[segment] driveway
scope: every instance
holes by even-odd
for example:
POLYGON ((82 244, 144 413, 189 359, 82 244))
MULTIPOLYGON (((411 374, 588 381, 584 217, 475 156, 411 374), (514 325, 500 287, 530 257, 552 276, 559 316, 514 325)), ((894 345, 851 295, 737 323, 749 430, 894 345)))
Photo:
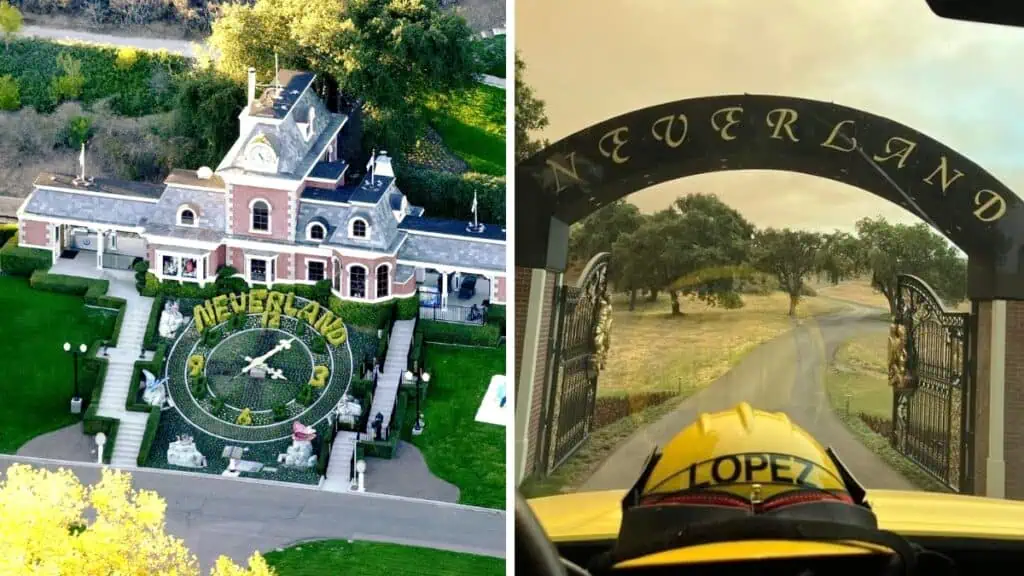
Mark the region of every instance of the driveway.
MULTIPOLYGON (((349 539, 387 542, 505 558, 505 512, 501 511, 383 495, 331 493, 315 489, 247 482, 211 476, 132 469, 134 488, 156 490, 167 502, 166 524, 168 533, 181 537, 199 559, 204 573, 208 573, 217 557, 223 554, 243 563, 255 549, 265 552, 303 541, 321 539, 349 539)), ((5 471, 13 463, 19 462, 50 469, 69 468, 85 483, 93 483, 99 479, 99 467, 94 464, 63 464, 45 460, 0 455, 0 470, 5 471)))
POLYGON ((759 409, 784 412, 826 447, 832 446, 857 479, 868 488, 914 490, 914 486, 859 442, 831 410, 824 386, 824 377, 838 347, 851 338, 871 331, 886 332, 887 324, 878 318, 883 310, 850 304, 842 312, 807 320, 790 331, 755 348, 735 367, 709 386, 686 400, 669 414, 634 434, 605 460, 580 490, 624 489, 631 487, 638 477, 647 458, 655 446, 661 446, 696 419, 700 413, 727 410, 744 400, 759 409))

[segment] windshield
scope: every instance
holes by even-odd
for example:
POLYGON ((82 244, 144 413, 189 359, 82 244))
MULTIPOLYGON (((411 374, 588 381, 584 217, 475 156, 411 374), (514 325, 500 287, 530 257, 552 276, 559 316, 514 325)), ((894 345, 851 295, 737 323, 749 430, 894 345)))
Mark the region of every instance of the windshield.
POLYGON ((1019 406, 1024 377, 1015 371, 1020 312, 1021 202, 1012 191, 1024 183, 1020 155, 1024 133, 1013 109, 1024 89, 1013 63, 1024 47, 1024 31, 937 18, 924 3, 882 0, 621 2, 518 0, 517 8, 517 283, 516 480, 527 497, 632 487, 654 446, 662 446, 704 412, 726 411, 741 402, 783 413, 839 456, 861 484, 871 489, 919 490, 1020 498, 1024 460, 1010 457, 1024 447, 1014 434, 1024 423, 1019 406))

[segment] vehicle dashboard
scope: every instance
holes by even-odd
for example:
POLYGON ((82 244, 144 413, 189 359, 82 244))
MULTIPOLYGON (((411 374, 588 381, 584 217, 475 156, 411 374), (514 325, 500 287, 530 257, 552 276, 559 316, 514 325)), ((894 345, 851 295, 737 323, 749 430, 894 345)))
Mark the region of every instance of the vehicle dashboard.
MULTIPOLYGON (((806 557, 796 559, 744 560, 725 563, 688 564, 684 566, 663 566, 623 569, 615 572, 634 576, 674 576, 682 574, 686 576, 810 576, 818 574, 891 574, 889 556, 881 554, 844 556, 806 557)), ((1006 566, 1018 564, 1024 557, 1024 542, 948 538, 908 537, 909 541, 938 555, 925 555, 919 561, 917 573, 938 576, 948 574, 971 575, 1005 570, 1006 566)), ((561 556, 585 568, 592 558, 611 548, 612 541, 555 543, 561 556)))

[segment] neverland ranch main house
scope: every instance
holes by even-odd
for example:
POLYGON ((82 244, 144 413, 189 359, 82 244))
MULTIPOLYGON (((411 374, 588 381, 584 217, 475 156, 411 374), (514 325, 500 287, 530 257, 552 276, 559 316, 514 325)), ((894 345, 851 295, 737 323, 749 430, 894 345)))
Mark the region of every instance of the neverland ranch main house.
POLYGON ((158 279, 205 284, 214 280, 220 267, 233 266, 250 284, 309 283, 329 278, 333 293, 341 299, 373 303, 420 294, 422 306, 434 309, 437 319, 461 321, 474 304, 506 302, 506 232, 502 226, 475 223, 475 206, 467 206, 468 222, 424 217, 424 208, 411 205, 396 185, 390 157, 374 153, 361 180, 346 179, 349 165, 339 157, 338 141, 349 117, 330 112, 312 88, 315 74, 281 70, 273 84, 257 88, 255 70, 249 68, 248 104, 240 115, 240 136, 216 169, 174 170, 162 185, 86 178, 83 147, 79 176, 42 173, 17 212, 20 246, 50 250, 55 264, 70 256, 101 269, 130 269, 139 258, 147 260, 158 279))

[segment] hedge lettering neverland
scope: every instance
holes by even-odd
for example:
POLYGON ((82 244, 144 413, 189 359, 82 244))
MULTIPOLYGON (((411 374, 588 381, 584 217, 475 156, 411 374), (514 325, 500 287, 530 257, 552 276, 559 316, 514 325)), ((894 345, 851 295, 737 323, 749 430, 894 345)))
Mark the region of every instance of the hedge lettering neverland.
POLYGON ((310 301, 300 309, 294 306, 295 294, 259 289, 254 289, 247 293, 220 295, 208 300, 194 307, 193 312, 197 331, 201 334, 208 328, 226 321, 234 314, 261 314, 261 325, 266 328, 279 328, 281 314, 308 322, 316 330, 333 346, 338 347, 347 340, 347 332, 343 320, 327 308, 314 301, 310 301))

